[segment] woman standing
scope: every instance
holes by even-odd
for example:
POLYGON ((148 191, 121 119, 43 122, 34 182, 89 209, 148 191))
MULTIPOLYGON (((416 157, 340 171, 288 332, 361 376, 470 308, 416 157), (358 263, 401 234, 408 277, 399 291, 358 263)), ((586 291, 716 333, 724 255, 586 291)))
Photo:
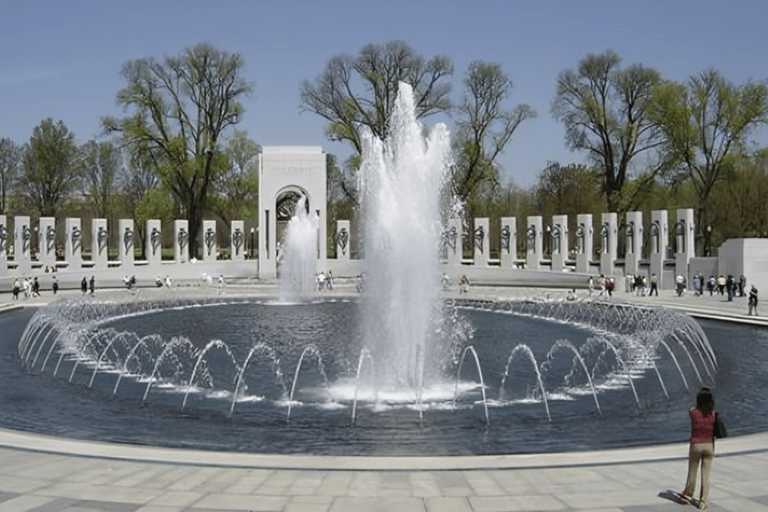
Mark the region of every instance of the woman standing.
POLYGON ((699 503, 699 509, 708 509, 709 476, 714 456, 714 425, 716 417, 713 394, 709 388, 704 387, 697 393, 696 402, 696 407, 689 410, 689 414, 691 421, 691 433, 689 453, 689 461, 687 481, 680 499, 685 503, 690 503, 694 493, 699 465, 701 466, 701 491, 699 503))

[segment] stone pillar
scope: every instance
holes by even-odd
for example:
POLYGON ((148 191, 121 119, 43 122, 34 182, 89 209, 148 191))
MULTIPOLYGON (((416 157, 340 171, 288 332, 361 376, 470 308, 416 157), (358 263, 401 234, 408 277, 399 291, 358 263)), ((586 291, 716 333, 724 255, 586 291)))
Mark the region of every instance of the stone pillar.
POLYGON ((684 276, 688 287, 692 289, 691 280, 688 274, 688 266, 690 259, 695 256, 695 231, 694 214, 693 209, 677 209, 677 222, 675 226, 675 238, 676 242, 675 263, 675 274, 684 276))
POLYGON ((568 256, 568 219, 567 215, 555 215, 552 220, 552 225, 550 230, 551 254, 551 270, 562 271, 565 267, 565 262, 568 256))
MULTIPOLYGON (((180 220, 178 219, 174 221, 174 237, 173 241, 174 255, 174 261, 177 263, 184 263, 189 261, 189 247, 190 235, 187 220, 180 220)), ((205 248, 203 250, 205 253, 205 248)))
POLYGON ((14 259, 17 265, 17 269, 20 273, 24 274, 31 271, 31 255, 32 231, 29 216, 16 216, 14 219, 14 259))
POLYGON ((473 257, 475 266, 488 266, 490 257, 489 230, 489 218, 474 218, 473 243, 473 257))
POLYGON ((315 208, 315 213, 318 223, 318 237, 317 241, 318 257, 318 268, 327 268, 327 226, 325 220, 324 212, 322 210, 315 208))
POLYGON ((445 252, 448 265, 461 265, 463 256, 463 227, 460 219, 451 218, 448 221, 447 229, 443 232, 442 239, 442 245, 445 252))
POLYGON ((91 250, 92 254, 91 259, 94 264, 94 269, 100 270, 104 270, 108 268, 109 235, 107 228, 107 219, 92 219, 91 241, 91 250))
POLYGON ((576 243, 577 247, 576 252, 576 271, 580 273, 591 273, 591 264, 593 252, 593 223, 591 214, 579 214, 577 217, 577 224, 576 243))
POLYGON ((134 266, 135 256, 135 242, 134 223, 133 219, 119 219, 118 230, 119 239, 118 246, 118 258, 121 262, 121 267, 124 269, 132 268, 134 266))
POLYGON ((150 266, 159 266, 162 261, 162 236, 161 221, 156 219, 149 219, 146 224, 146 255, 147 261, 150 266))
POLYGON ((541 266, 541 260, 543 256, 543 235, 542 230, 543 222, 541 216, 529 216, 527 219, 527 228, 526 232, 527 248, 526 268, 530 270, 540 270, 541 266))
POLYGON ((41 217, 39 221, 38 241, 40 254, 40 261, 43 266, 52 269, 56 264, 56 240, 55 217, 41 217))
POLYGON ((668 248, 669 233, 668 229, 668 214, 666 210, 653 210, 651 213, 651 223, 649 227, 650 249, 650 270, 652 275, 656 274, 658 288, 663 289, 663 270, 668 248))
POLYGON ((637 275, 640 271, 640 266, 639 262, 643 255, 643 239, 644 233, 642 212, 628 212, 626 218, 627 222, 626 233, 625 275, 637 275))
POLYGON ((500 266, 503 268, 510 268, 514 266, 514 262, 517 258, 517 242, 516 221, 516 217, 501 217, 500 244, 500 266))
POLYGON ((76 271, 81 269, 82 265, 82 241, 81 218, 65 218, 65 258, 68 263, 68 268, 76 271))
POLYGON ((614 274, 618 246, 617 243, 618 230, 617 213, 602 213, 601 237, 602 243, 600 263, 600 272, 607 277, 614 274))
POLYGON ((260 214, 259 223, 259 256, 258 258, 259 278, 264 279, 273 279, 277 277, 277 264, 276 229, 275 211, 270 209, 263 209, 260 214))
POLYGON ((4 276, 8 274, 8 264, 7 266, 8 259, 7 257, 9 241, 9 233, 7 227, 7 215, 0 215, 0 277, 4 276))
POLYGON ((349 220, 337 220, 336 225, 335 247, 336 249, 336 260, 349 261, 350 259, 351 225, 349 220))
POLYGON ((234 220, 231 224, 231 246, 230 248, 232 261, 243 261, 245 258, 245 254, 246 240, 244 228, 244 221, 240 220, 234 220))
POLYGON ((204 220, 202 224, 202 230, 201 235, 203 242, 203 255, 202 259, 204 262, 215 261, 217 258, 218 249, 216 229, 216 220, 204 220))

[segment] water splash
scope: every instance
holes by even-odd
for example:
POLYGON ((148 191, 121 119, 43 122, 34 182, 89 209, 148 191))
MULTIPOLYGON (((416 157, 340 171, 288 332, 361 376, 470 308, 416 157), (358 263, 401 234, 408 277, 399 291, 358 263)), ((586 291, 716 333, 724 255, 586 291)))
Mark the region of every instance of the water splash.
POLYGON ((401 82, 386 141, 379 140, 367 129, 362 130, 362 162, 360 174, 365 226, 365 259, 366 277, 363 318, 365 343, 376 362, 376 385, 390 389, 413 389, 418 396, 428 372, 424 365, 433 362, 432 334, 440 320, 440 293, 439 252, 441 232, 440 193, 446 179, 450 150, 449 132, 444 124, 437 124, 424 136, 425 127, 416 119, 412 87, 401 82))
POLYGON ((317 214, 308 211, 307 197, 302 196, 297 203, 295 212, 288 224, 286 233, 283 263, 281 267, 280 286, 280 295, 281 301, 290 303, 311 301, 314 297, 316 285, 315 275, 318 256, 318 230, 319 220, 317 214))

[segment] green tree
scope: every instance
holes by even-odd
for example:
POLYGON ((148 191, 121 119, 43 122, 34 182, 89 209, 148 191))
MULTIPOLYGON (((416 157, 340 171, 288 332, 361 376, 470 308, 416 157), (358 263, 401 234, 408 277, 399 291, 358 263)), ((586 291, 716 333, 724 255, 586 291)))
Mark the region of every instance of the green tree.
POLYGON ((357 230, 358 225, 356 215, 354 196, 350 195, 347 188, 349 180, 345 179, 344 170, 338 165, 336 155, 329 153, 326 156, 327 184, 327 207, 326 211, 328 239, 327 243, 329 255, 335 254, 336 248, 336 220, 349 220, 351 224, 351 231, 356 234, 351 239, 353 246, 349 249, 356 252, 361 234, 357 230))
POLYGON ((18 169, 22 154, 22 148, 7 137, 0 139, 0 214, 6 213, 8 208, 7 199, 9 193, 18 173, 18 169))
POLYGON ((388 134, 390 118, 398 93, 400 82, 408 83, 413 87, 416 116, 420 118, 449 110, 451 106, 449 98, 451 87, 447 79, 453 73, 453 65, 449 57, 439 56, 426 60, 403 41, 392 41, 382 45, 367 44, 356 58, 345 54, 333 57, 328 63, 323 73, 312 82, 305 80, 300 87, 301 110, 317 114, 327 121, 325 131, 328 138, 333 141, 348 141, 355 151, 349 163, 348 168, 357 168, 362 149, 361 128, 365 125, 378 139, 385 140, 388 134))
POLYGON ((663 129, 669 159, 678 163, 682 178, 692 182, 697 192, 696 219, 697 236, 707 251, 711 245, 710 232, 703 227, 711 225, 708 201, 716 185, 734 168, 745 148, 745 138, 755 127, 768 122, 768 87, 765 82, 748 82, 741 86, 733 85, 714 69, 708 69, 692 77, 684 84, 671 81, 666 82, 660 87, 653 105, 652 114, 663 129))
POLYGON ((538 176, 534 189, 539 211, 544 215, 548 217, 555 214, 565 214, 571 216, 587 212, 598 211, 603 207, 600 195, 600 176, 583 164, 571 164, 563 166, 556 162, 549 162, 545 168, 538 176))
POLYGON ((716 247, 729 238, 768 237, 768 204, 765 199, 768 195, 768 150, 765 149, 754 154, 743 155, 727 173, 727 177, 710 194, 708 219, 710 223, 703 228, 714 239, 710 240, 716 247))
POLYGON ((74 137, 62 120, 55 122, 48 117, 35 127, 29 140, 24 149, 21 180, 21 188, 32 207, 41 216, 55 216, 61 209, 66 201, 77 188, 80 180, 78 173, 80 158, 80 152, 74 137))
MULTIPOLYGON (((585 150, 595 169, 599 170, 602 176, 602 185, 609 211, 623 212, 634 206, 623 196, 625 183, 630 179, 634 164, 640 155, 654 156, 663 141, 659 127, 648 113, 655 89, 661 78, 657 71, 637 63, 621 70, 619 56, 610 50, 598 55, 590 54, 579 62, 578 69, 566 69, 558 76, 556 94, 552 109, 554 118, 564 123, 566 131, 566 143, 572 150, 585 150)), ((643 169, 646 176, 654 177, 667 169, 667 162, 660 158, 643 169)), ((653 182, 646 180, 648 186, 653 182)))
POLYGON ((496 161, 520 124, 527 119, 535 117, 536 113, 531 107, 525 104, 518 105, 511 110, 506 110, 503 104, 510 94, 514 83, 502 70, 500 64, 481 61, 474 61, 468 68, 464 81, 466 91, 463 102, 458 108, 457 134, 453 142, 456 159, 453 170, 453 192, 465 204, 471 195, 478 192, 478 185, 485 183, 497 187, 500 170, 496 161))
POLYGON ((258 155, 262 148, 247 137, 247 132, 235 130, 227 142, 224 152, 228 160, 228 164, 220 179, 216 181, 215 194, 211 203, 211 208, 229 227, 232 220, 238 218, 243 219, 255 216, 258 211, 258 155))
MULTIPOLYGON (((127 145, 151 153, 149 158, 165 186, 178 201, 183 213, 188 220, 191 233, 200 233, 203 218, 215 181, 227 170, 227 160, 220 145, 223 136, 228 129, 238 123, 244 110, 240 100, 251 92, 253 86, 242 77, 244 60, 240 54, 232 54, 202 43, 186 49, 178 56, 168 56, 161 63, 152 57, 128 61, 120 72, 128 85, 117 93, 117 102, 130 114, 122 119, 106 118, 101 121, 107 130, 121 133, 127 145)), ((194 235, 190 240, 190 253, 196 255, 201 242, 194 235)))

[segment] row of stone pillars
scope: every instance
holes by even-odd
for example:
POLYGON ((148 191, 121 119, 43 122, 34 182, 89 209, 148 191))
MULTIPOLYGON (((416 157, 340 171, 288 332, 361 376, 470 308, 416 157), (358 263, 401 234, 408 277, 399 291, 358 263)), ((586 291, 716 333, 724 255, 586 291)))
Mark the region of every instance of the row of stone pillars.
MULTIPOLYGON (((625 233, 619 233, 618 215, 614 213, 603 213, 598 227, 601 243, 599 261, 593 261, 594 222, 591 214, 577 214, 576 247, 569 247, 568 215, 556 215, 552 217, 552 224, 544 227, 543 216, 528 216, 525 234, 526 259, 517 260, 518 235, 516 217, 505 217, 501 218, 499 265, 504 268, 523 263, 527 269, 540 270, 546 266, 556 271, 562 271, 571 263, 579 273, 591 273, 596 266, 603 275, 614 275, 618 252, 619 237, 625 236, 624 274, 639 274, 646 237, 650 241, 649 256, 650 272, 661 278, 669 249, 670 230, 667 210, 653 210, 650 225, 644 226, 642 212, 630 212, 626 214, 625 233), (551 248, 551 260, 545 260, 544 248, 547 237, 551 248), (571 248, 575 254, 575 263, 571 258, 571 248)), ((694 215, 692 209, 677 209, 677 222, 674 226, 676 274, 687 275, 687 268, 690 258, 695 257, 695 236, 694 215)), ((475 218, 473 232, 467 234, 472 241, 474 265, 486 266, 490 264, 489 218, 475 218)), ((443 246, 448 264, 461 265, 463 256, 463 228, 460 220, 452 220, 443 234, 443 246)))
MULTIPOLYGON (((14 216, 12 231, 8 228, 6 215, 0 215, 0 276, 9 273, 9 255, 13 255, 13 265, 21 275, 29 271, 34 267, 66 267, 72 269, 88 267, 98 270, 114 266, 129 268, 140 262, 135 261, 135 245, 136 237, 133 219, 119 219, 118 224, 119 243, 117 248, 118 260, 109 260, 109 233, 106 219, 91 219, 90 260, 83 260, 83 232, 80 218, 68 218, 64 220, 63 232, 57 234, 56 219, 52 217, 41 217, 37 226, 33 227, 29 216, 14 216), (63 240, 64 261, 57 261, 57 250, 63 240)), ((147 220, 145 235, 146 260, 141 265, 159 265, 162 260, 162 225, 160 220, 147 220)), ((190 234, 187 220, 175 220, 173 226, 173 240, 174 262, 179 263, 190 262, 189 249, 190 234)), ((216 260, 219 251, 216 232, 216 220, 204 220, 200 235, 202 242, 202 262, 216 260)), ((230 242, 231 260, 245 260, 245 244, 244 221, 232 221, 230 242)))

